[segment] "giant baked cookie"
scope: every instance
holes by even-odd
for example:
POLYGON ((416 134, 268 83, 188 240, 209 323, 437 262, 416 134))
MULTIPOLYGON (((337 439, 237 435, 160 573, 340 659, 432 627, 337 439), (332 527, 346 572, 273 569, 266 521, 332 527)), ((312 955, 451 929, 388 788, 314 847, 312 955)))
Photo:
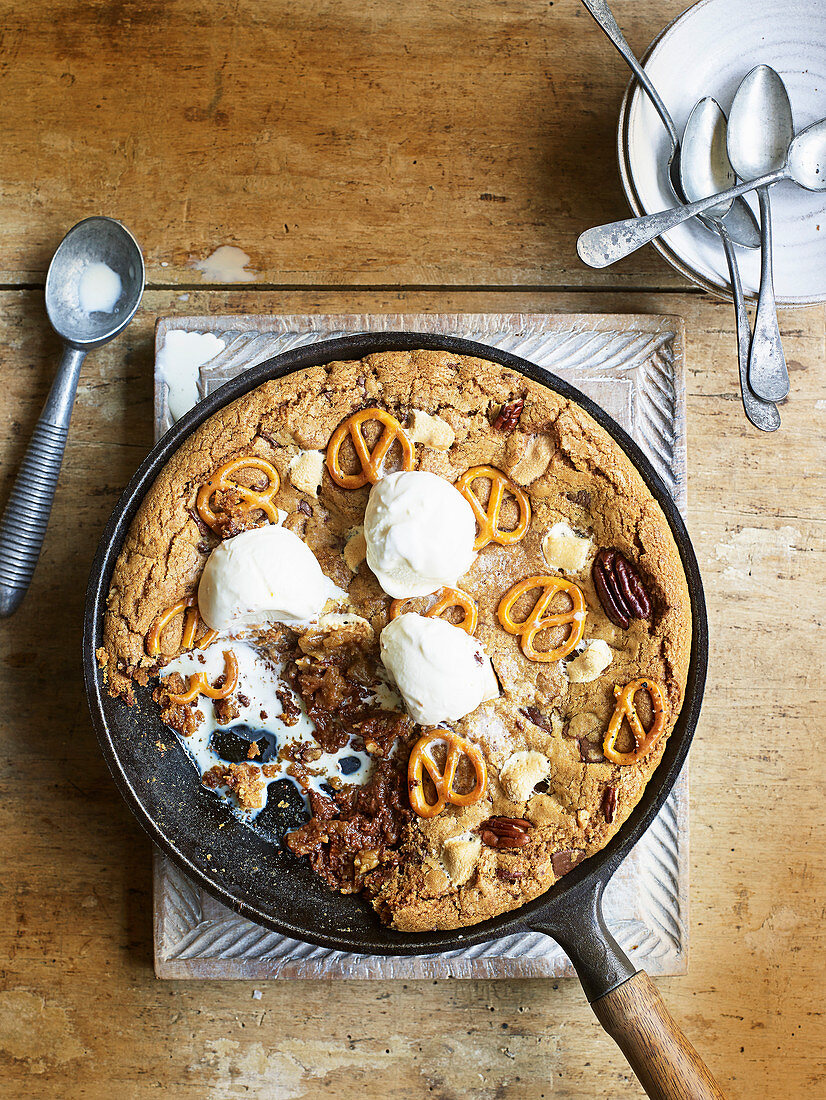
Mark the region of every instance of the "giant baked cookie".
POLYGON ((498 364, 443 352, 388 352, 308 369, 267 383, 213 415, 179 448, 147 495, 123 545, 111 585, 100 661, 111 693, 133 701, 133 682, 153 684, 156 703, 199 767, 202 782, 253 824, 270 798, 301 794, 308 811, 284 841, 336 890, 365 893, 383 921, 403 930, 447 929, 487 919, 534 898, 611 838, 637 803, 660 758, 683 701, 691 639, 690 603, 677 549, 661 510, 624 453, 580 407, 498 364))

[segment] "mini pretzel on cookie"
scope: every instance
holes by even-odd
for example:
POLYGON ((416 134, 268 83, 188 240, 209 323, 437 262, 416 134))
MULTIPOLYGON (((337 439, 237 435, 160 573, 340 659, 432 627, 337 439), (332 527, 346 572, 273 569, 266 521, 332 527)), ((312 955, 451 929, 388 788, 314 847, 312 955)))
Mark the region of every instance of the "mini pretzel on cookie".
POLYGON ((525 579, 514 585, 501 599, 497 609, 497 616, 501 625, 508 633, 519 636, 522 652, 531 660, 539 662, 552 662, 563 658, 572 652, 583 636, 587 611, 584 596, 581 590, 574 582, 558 577, 543 575, 537 575, 525 579), (543 628, 570 625, 568 637, 561 645, 546 651, 538 651, 534 644, 535 637, 543 628), (519 597, 537 587, 541 593, 529 615, 521 624, 512 619, 512 610, 519 597), (572 606, 568 611, 544 614, 557 593, 564 593, 569 596, 572 606))
MULTIPOLYGON (((474 635, 478 622, 478 606, 475 600, 466 593, 458 589, 449 587, 443 587, 435 593, 436 601, 426 610, 421 613, 427 617, 443 617, 443 613, 453 607, 460 607, 464 613, 462 620, 455 625, 464 630, 470 635, 474 635)), ((411 601, 411 597, 395 599, 391 602, 389 616, 391 620, 397 618, 402 612, 403 606, 411 601)))
POLYGON ((200 695, 217 700, 227 698, 236 687, 238 680, 238 666, 236 657, 232 651, 224 651, 224 672, 215 685, 210 685, 204 672, 190 674, 188 678, 187 691, 181 694, 168 694, 169 701, 174 704, 187 704, 192 702, 200 695))
POLYGON ((479 528, 474 548, 477 552, 491 542, 504 545, 515 543, 522 539, 528 530, 531 519, 531 506, 527 494, 501 471, 491 466, 484 465, 470 468, 457 479, 455 486, 472 506, 479 528), (499 526, 499 518, 506 491, 513 496, 519 508, 519 519, 515 528, 506 531, 499 526), (483 509, 480 499, 473 490, 473 483, 479 478, 490 480, 491 488, 487 507, 483 509))
POLYGON ((276 468, 268 460, 252 455, 246 455, 229 461, 223 465, 199 488, 196 500, 196 508, 203 521, 215 531, 220 525, 219 518, 212 508, 212 498, 215 493, 231 490, 239 496, 246 506, 245 511, 261 509, 272 523, 278 523, 278 514, 273 499, 280 489, 280 476, 276 468), (244 469, 252 469, 262 472, 267 478, 267 485, 262 489, 254 489, 237 482, 234 477, 244 469))
POLYGON ((180 650, 185 651, 196 647, 205 650, 217 637, 219 632, 207 629, 196 644, 196 637, 198 628, 202 621, 197 608, 197 600, 192 596, 179 601, 159 614, 155 619, 145 637, 145 646, 148 656, 153 657, 160 655, 160 643, 162 634, 167 625, 179 614, 183 614, 184 618, 180 650))
POLYGON ((638 762, 659 739, 665 727, 665 701, 661 687, 656 682, 643 678, 629 682, 625 687, 615 686, 614 691, 617 701, 615 709, 607 729, 603 745, 603 752, 606 758, 617 765, 628 765, 638 762), (648 691, 651 702, 653 721, 650 729, 646 732, 636 711, 635 696, 643 687, 648 691), (626 753, 618 752, 615 747, 623 719, 627 718, 634 739, 635 751, 626 753))
POLYGON ((485 793, 487 782, 487 769, 484 757, 476 745, 449 729, 437 728, 422 736, 412 750, 408 764, 409 795, 411 806, 419 817, 428 818, 438 815, 448 803, 459 806, 466 806, 479 801, 485 793), (475 770, 475 783, 473 789, 465 794, 460 794, 452 788, 459 760, 462 754, 468 757, 475 770), (443 771, 439 771, 439 767, 428 751, 436 741, 447 742, 448 750, 443 771), (429 804, 424 794, 423 770, 428 772, 436 790, 437 801, 429 804))
POLYGON ((383 477, 383 464, 394 441, 398 441, 402 455, 401 470, 410 471, 415 461, 413 448, 399 421, 385 410, 378 408, 367 408, 355 412, 335 430, 329 441, 326 454, 326 465, 333 480, 343 488, 356 489, 368 483, 375 484, 383 477), (341 448, 348 435, 352 440, 361 468, 358 474, 345 474, 340 465, 341 448), (362 433, 362 426, 370 421, 375 421, 383 425, 383 432, 371 452, 362 433))

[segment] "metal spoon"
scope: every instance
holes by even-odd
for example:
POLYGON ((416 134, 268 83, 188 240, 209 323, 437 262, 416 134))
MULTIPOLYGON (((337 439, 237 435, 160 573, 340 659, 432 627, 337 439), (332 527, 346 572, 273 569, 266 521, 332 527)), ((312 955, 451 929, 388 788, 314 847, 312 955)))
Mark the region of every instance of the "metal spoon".
POLYGON ((0 617, 6 617, 16 610, 28 589, 44 539, 62 461, 81 365, 88 351, 99 347, 118 336, 133 318, 142 297, 145 277, 144 262, 139 246, 127 229, 113 219, 94 216, 75 225, 61 242, 51 262, 46 281, 46 310, 53 327, 65 344, 55 379, 26 451, 0 523, 0 617), (80 285, 84 271, 93 263, 106 264, 121 280, 121 295, 112 312, 85 312, 81 307, 80 285))
MULTIPOLYGON (((726 149, 726 117, 714 98, 706 97, 696 104, 685 127, 680 164, 683 188, 689 200, 697 200, 722 190, 735 179, 726 149)), ((721 208, 712 207, 703 217, 714 224, 721 238, 728 264, 735 306, 738 347, 738 360, 741 395, 745 412, 752 424, 764 431, 775 431, 780 425, 780 416, 774 404, 760 399, 749 389, 748 378, 751 331, 735 251, 724 221, 719 215, 721 208)))
MULTIPOLYGON (((713 142, 713 136, 691 128, 691 118, 686 128, 681 145, 673 119, 645 70, 637 60, 627 43, 610 9, 606 0, 581 0, 587 9, 632 70, 655 108, 670 138, 669 179, 676 198, 683 202, 700 199, 735 183, 735 177, 725 150, 725 117, 718 111, 723 118, 722 146, 713 142), (698 188, 688 189, 685 161, 693 135, 694 152, 691 156, 694 167, 689 170, 688 181, 700 167, 706 176, 698 188), (722 154, 714 157, 712 173, 711 151, 722 154)), ((744 407, 748 418, 762 430, 771 431, 780 426, 780 419, 776 409, 754 397, 745 381, 751 342, 751 331, 743 293, 736 252, 732 242, 751 248, 759 247, 760 239, 757 224, 751 209, 740 197, 726 209, 700 216, 702 221, 720 236, 727 262, 735 307, 738 341, 738 363, 744 407)))
MULTIPOLYGON (((634 54, 624 37, 606 0, 582 0, 583 4, 629 66, 652 103, 669 135, 671 146, 668 162, 669 179, 676 198, 684 202, 687 197, 684 193, 680 170, 680 140, 673 119, 647 73, 634 54)), ((748 248, 757 248, 760 243, 760 235, 754 215, 749 206, 741 199, 737 199, 722 217, 730 237, 736 243, 748 248)))
MULTIPOLYGON (((741 178, 749 179, 781 168, 794 133, 791 106, 784 83, 777 72, 768 66, 760 65, 753 69, 740 84, 730 111, 727 143, 729 158, 734 169, 741 178)), ((765 187, 758 189, 761 228, 761 279, 749 368, 749 385, 757 396, 773 401, 783 400, 789 393, 789 378, 779 330, 773 284, 771 214, 769 190, 765 187)))
POLYGON ((781 168, 700 201, 640 217, 623 220, 589 229, 580 236, 577 243, 577 250, 581 259, 590 266, 597 268, 605 267, 627 256, 660 235, 724 202, 728 203, 754 189, 772 185, 784 179, 790 179, 806 189, 815 192, 826 191, 826 118, 811 125, 797 135, 789 146, 786 162, 781 168))

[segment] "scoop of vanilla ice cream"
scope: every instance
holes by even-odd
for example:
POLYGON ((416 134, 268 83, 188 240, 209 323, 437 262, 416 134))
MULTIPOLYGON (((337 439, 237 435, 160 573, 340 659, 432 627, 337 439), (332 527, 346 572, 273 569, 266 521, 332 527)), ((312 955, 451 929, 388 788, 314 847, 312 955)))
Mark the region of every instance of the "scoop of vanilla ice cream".
POLYGON ((201 617, 209 628, 219 630, 278 622, 290 625, 303 624, 318 618, 328 598, 345 598, 346 594, 335 586, 323 573, 314 554, 295 533, 278 525, 270 524, 244 532, 221 543, 212 552, 205 565, 198 591, 198 607, 201 617))
POLYGON ((442 619, 406 613, 391 621, 382 631, 380 641, 382 661, 396 684, 409 714, 419 725, 432 726, 444 721, 457 720, 473 711, 486 700, 498 697, 499 688, 490 660, 480 643, 459 628, 442 619))
POLYGON ((446 585, 454 585, 473 563, 476 522, 471 506, 453 485, 443 478, 425 471, 392 473, 374 485, 369 496, 364 522, 367 562, 387 594, 395 598, 427 595, 446 585))

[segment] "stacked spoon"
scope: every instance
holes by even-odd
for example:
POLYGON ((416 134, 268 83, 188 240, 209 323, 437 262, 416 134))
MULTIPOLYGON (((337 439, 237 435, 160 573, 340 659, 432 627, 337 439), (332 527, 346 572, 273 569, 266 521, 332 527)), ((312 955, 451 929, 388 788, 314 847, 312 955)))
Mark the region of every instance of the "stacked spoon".
POLYGON ((580 237, 576 247, 582 260, 595 268, 609 265, 693 216, 719 235, 726 257, 736 314, 741 393, 747 418, 762 431, 775 431, 781 422, 775 403, 787 396, 790 386, 778 327, 773 288, 769 187, 781 179, 790 179, 811 191, 826 191, 826 120, 794 136, 790 102, 780 76, 766 65, 756 66, 741 83, 731 109, 729 122, 714 99, 705 98, 694 107, 681 140, 666 106, 625 40, 605 0, 583 0, 584 4, 634 72, 665 127, 670 139, 669 180, 679 207, 590 229, 580 237), (735 247, 761 248, 761 278, 754 336, 751 332, 735 247), (757 188, 760 212, 760 231, 742 195, 757 188), (733 187, 737 175, 746 182, 733 187))

